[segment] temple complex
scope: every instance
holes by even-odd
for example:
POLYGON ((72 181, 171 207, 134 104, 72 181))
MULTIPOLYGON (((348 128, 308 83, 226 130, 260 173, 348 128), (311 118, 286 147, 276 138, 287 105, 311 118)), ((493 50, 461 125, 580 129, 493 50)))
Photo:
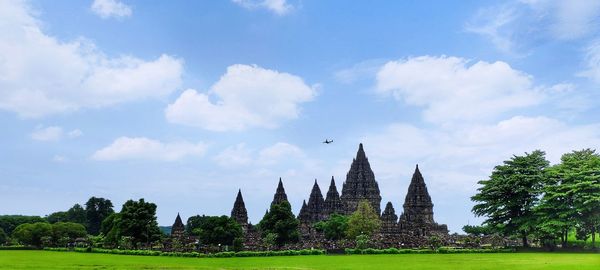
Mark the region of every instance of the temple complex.
MULTIPOLYGON (((316 223, 327 219, 333 214, 351 215, 357 208, 360 201, 366 200, 380 216, 381 226, 379 233, 374 237, 381 247, 412 247, 425 245, 429 236, 435 235, 444 237, 448 235, 448 230, 446 225, 436 223, 433 216, 433 203, 426 186, 425 181, 417 165, 411 179, 399 219, 391 201, 386 203, 385 209, 381 211, 381 197, 378 183, 372 170, 362 144, 360 144, 357 153, 351 164, 342 188, 341 195, 339 194, 333 176, 331 179, 325 199, 315 178, 308 200, 304 200, 297 217, 300 222, 301 241, 298 245, 309 247, 326 245, 327 240, 312 226, 316 223)), ((236 197, 230 216, 241 225, 246 236, 245 246, 252 249, 261 248, 260 234, 257 228, 248 222, 248 215, 240 189, 236 197)), ((288 200, 281 177, 270 205, 279 204, 288 200)), ((171 233, 172 237, 182 237, 185 232, 185 227, 178 213, 171 233)), ((335 243, 329 245, 335 247, 335 243)))

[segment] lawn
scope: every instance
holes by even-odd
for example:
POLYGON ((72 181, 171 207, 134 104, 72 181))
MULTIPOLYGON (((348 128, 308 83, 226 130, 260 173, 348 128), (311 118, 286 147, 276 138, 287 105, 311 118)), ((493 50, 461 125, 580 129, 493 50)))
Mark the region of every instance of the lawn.
POLYGON ((376 269, 380 270, 389 269, 529 269, 576 269, 580 270, 593 269, 600 269, 600 254, 554 253, 513 253, 491 254, 409 254, 387 255, 353 255, 319 256, 265 257, 239 258, 184 258, 135 256, 65 252, 39 251, 0 251, 0 269, 376 269))

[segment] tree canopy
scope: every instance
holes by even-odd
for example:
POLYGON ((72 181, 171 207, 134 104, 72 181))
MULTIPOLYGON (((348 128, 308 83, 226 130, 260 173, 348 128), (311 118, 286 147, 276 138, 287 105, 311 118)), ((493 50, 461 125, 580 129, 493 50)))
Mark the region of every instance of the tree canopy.
POLYGON ((528 235, 534 231, 536 220, 534 209, 544 188, 545 180, 545 169, 550 165, 546 159, 543 151, 536 150, 531 153, 526 153, 522 156, 514 156, 510 159, 495 167, 489 179, 479 181, 480 187, 477 194, 471 198, 476 204, 472 210, 475 215, 486 217, 485 223, 504 235, 519 235, 522 239, 524 246, 528 246, 528 235))
POLYGON ((367 200, 364 200, 359 202, 357 209, 349 218, 348 223, 347 236, 352 239, 353 239, 360 235, 370 236, 378 230, 381 226, 381 222, 378 215, 367 200))
POLYGON ((99 234, 101 227, 102 221, 110 215, 114 213, 112 201, 102 198, 92 197, 85 203, 85 213, 87 221, 87 230, 89 234, 94 235, 99 234))
POLYGON ((321 221, 315 224, 315 228, 319 231, 322 231, 327 239, 336 240, 342 239, 346 237, 346 232, 348 229, 348 222, 349 218, 347 216, 343 215, 336 214, 332 214, 327 220, 321 221))
POLYGON ((289 243, 297 242, 299 238, 298 226, 299 222, 295 217, 291 210, 290 202, 284 201, 283 202, 271 205, 270 210, 265 215, 258 225, 263 237, 265 237, 270 234, 275 234, 275 243, 279 246, 289 243))
MULTIPOLYGON (((224 216, 195 216, 193 220, 197 221, 192 223, 194 227, 190 227, 192 234, 199 237, 200 243, 208 245, 232 245, 235 239, 243 236, 243 232, 241 226, 232 218, 222 215, 224 216)), ((187 220, 189 224, 191 218, 187 220)))

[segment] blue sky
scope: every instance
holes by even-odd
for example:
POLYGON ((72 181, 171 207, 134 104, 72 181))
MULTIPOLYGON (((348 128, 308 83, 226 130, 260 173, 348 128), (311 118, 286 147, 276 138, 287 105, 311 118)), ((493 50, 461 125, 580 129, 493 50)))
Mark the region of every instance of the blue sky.
POLYGON ((0 124, 4 127, 0 144, 0 214, 49 214, 86 201, 92 195, 111 199, 118 210, 126 199, 144 198, 157 204, 159 224, 170 225, 178 211, 185 218, 196 214, 229 215, 238 188, 242 189, 252 223, 258 222, 272 198, 278 178, 282 178, 295 213, 307 197, 316 177, 324 194, 332 174, 340 190, 359 143, 363 142, 380 187, 384 203, 391 200, 399 214, 414 167, 418 162, 432 195, 436 220, 457 232, 466 223, 475 224, 481 221, 470 213, 476 182, 490 174, 492 167, 516 154, 542 148, 554 164, 562 153, 581 148, 597 148, 600 143, 599 97, 600 73, 599 4, 594 1, 523 0, 519 1, 370 1, 312 1, 260 0, 155 2, 122 0, 84 1, 32 1, 1 0, 0 11, 0 124), (330 145, 320 144, 326 137, 335 141, 330 145))

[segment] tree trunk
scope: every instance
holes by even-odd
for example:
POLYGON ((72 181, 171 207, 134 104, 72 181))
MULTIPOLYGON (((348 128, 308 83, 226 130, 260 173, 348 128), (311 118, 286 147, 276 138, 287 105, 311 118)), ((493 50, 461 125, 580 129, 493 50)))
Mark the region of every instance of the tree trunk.
POLYGON ((523 247, 529 247, 527 236, 527 235, 524 234, 522 237, 523 247))
POLYGON ((567 227, 564 231, 564 242, 562 243, 562 247, 565 248, 567 247, 568 243, 568 229, 567 227))
POLYGON ((596 227, 594 226, 592 226, 592 249, 596 249, 595 242, 596 231, 596 227))

